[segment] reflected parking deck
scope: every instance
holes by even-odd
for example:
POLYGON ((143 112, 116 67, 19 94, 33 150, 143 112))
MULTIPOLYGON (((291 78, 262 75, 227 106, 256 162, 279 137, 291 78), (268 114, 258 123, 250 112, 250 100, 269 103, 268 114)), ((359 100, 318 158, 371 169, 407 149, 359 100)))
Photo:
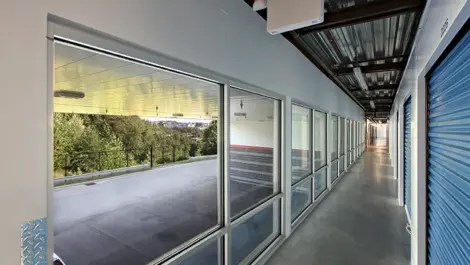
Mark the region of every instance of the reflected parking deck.
MULTIPOLYGON (((217 173, 216 160, 208 160, 131 174, 113 179, 103 180, 91 186, 79 185, 57 189, 54 194, 55 220, 55 251, 66 263, 83 265, 100 264, 126 265, 131 264, 146 264, 162 254, 204 231, 217 225, 217 173)), ((233 206, 243 210, 271 193, 270 189, 266 187, 231 181, 233 206)))

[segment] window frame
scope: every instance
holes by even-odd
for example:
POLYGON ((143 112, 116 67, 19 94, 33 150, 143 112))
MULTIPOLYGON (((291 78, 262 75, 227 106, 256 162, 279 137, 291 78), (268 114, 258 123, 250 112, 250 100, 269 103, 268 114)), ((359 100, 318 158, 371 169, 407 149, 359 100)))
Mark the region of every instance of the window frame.
MULTIPOLYGON (((242 222, 274 204, 280 204, 279 209, 274 212, 274 220, 279 228, 279 234, 269 241, 260 245, 245 258, 244 262, 250 262, 262 255, 270 255, 268 249, 285 239, 286 235, 285 213, 284 208, 286 191, 285 182, 285 139, 286 127, 284 123, 285 119, 285 108, 286 96, 222 75, 210 70, 178 60, 157 52, 148 50, 128 42, 55 16, 51 15, 48 17, 47 32, 47 49, 48 111, 48 124, 52 125, 53 103, 53 92, 54 46, 57 41, 78 47, 91 48, 96 52, 102 52, 109 56, 112 56, 190 77, 218 84, 221 86, 219 101, 218 133, 219 143, 218 150, 219 154, 218 163, 218 188, 225 192, 218 193, 222 202, 218 204, 218 213, 222 213, 220 225, 202 233, 161 256, 155 258, 150 264, 156 264, 175 265, 217 240, 223 238, 223 246, 219 252, 219 264, 227 264, 231 257, 231 231, 242 222), (278 132, 279 148, 277 158, 279 192, 255 205, 241 216, 233 221, 230 216, 230 192, 228 162, 230 157, 228 152, 230 125, 229 119, 230 111, 230 87, 232 87, 278 100, 278 117, 279 121, 278 132)), ((48 165, 48 187, 47 192, 48 210, 48 236, 53 245, 54 236, 52 223, 54 219, 53 198, 54 193, 52 168, 48 165)), ((52 126, 48 126, 48 155, 48 161, 52 162, 52 126)), ((48 250, 48 260, 52 261, 53 247, 48 250)))

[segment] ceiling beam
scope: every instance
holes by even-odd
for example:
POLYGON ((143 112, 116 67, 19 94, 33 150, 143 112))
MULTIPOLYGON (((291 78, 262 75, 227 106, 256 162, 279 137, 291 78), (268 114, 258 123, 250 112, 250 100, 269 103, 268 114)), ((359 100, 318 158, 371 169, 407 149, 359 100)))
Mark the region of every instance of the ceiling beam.
POLYGON ((324 23, 319 24, 304 28, 299 30, 299 34, 302 35, 320 31, 358 24, 395 16, 400 14, 421 11, 424 9, 426 1, 424 0, 379 0, 360 5, 358 5, 342 9, 336 12, 326 12, 324 15, 324 23))
POLYGON ((388 102, 392 103, 394 99, 394 97, 383 97, 378 96, 374 97, 358 97, 358 100, 362 102, 368 102, 372 100, 373 101, 376 103, 388 103, 388 102))
POLYGON ((288 33, 283 34, 300 52, 320 70, 353 100, 357 104, 363 109, 365 108, 344 84, 342 84, 331 70, 315 53, 308 51, 307 46, 301 38, 297 38, 292 36, 287 38, 286 35, 292 35, 289 31, 288 33))
POLYGON ((372 59, 364 60, 353 61, 348 63, 338 64, 332 65, 331 68, 334 69, 347 68, 352 67, 349 65, 357 65, 367 63, 375 63, 379 61, 383 61, 400 60, 407 60, 409 56, 409 54, 405 54, 405 55, 392 56, 388 57, 381 57, 372 59))
MULTIPOLYGON (((406 66, 406 62, 404 61, 404 62, 393 63, 389 63, 374 65, 364 66, 360 66, 362 73, 372 73, 388 71, 404 70, 406 66)), ((353 67, 347 67, 345 68, 341 68, 335 71, 337 76, 348 75, 353 74, 353 67)))
MULTIPOLYGON (((367 91, 380 91, 378 92, 392 90, 397 90, 399 86, 398 84, 395 84, 391 85, 387 85, 377 86, 369 87, 367 91)), ((350 90, 350 91, 354 92, 358 92, 365 91, 359 88, 355 88, 350 90)))

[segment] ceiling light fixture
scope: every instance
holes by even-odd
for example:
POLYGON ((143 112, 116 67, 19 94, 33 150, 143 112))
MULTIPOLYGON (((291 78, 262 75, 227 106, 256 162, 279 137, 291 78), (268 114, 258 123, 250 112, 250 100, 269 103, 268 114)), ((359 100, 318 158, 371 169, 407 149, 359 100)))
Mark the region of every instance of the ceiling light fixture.
POLYGON ((362 71, 360 67, 354 67, 353 70, 354 74, 360 85, 362 89, 362 90, 367 91, 368 89, 368 87, 363 75, 362 71))
POLYGON ((253 4, 253 10, 256 11, 262 10, 267 8, 267 0, 255 0, 253 4))
POLYGON ((75 99, 81 99, 85 97, 85 93, 80 91, 64 90, 59 90, 54 92, 54 97, 66 98, 75 99))
POLYGON ((371 109, 375 109, 375 106, 374 101, 370 100, 372 101, 369 102, 371 107, 373 108, 371 109))

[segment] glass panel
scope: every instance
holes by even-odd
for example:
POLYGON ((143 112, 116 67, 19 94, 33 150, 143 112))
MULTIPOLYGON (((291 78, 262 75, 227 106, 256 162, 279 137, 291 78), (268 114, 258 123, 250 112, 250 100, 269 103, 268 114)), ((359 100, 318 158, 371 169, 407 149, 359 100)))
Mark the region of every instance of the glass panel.
POLYGON ((274 204, 269 206, 247 220, 243 223, 235 227, 232 232, 232 239, 231 243, 232 247, 232 264, 238 264, 247 258, 251 253, 255 254, 259 253, 280 234, 280 204, 278 200, 274 204))
POLYGON ((331 168, 331 175, 332 183, 338 176, 338 161, 336 161, 332 163, 331 168))
POLYGON ((220 265, 219 260, 221 260, 220 253, 221 255, 222 244, 219 242, 223 242, 223 238, 219 238, 221 239, 216 240, 205 247, 201 249, 197 252, 185 258, 184 259, 181 263, 178 264, 182 265, 220 265))
POLYGON ((311 160, 311 110, 299 106, 293 105, 292 108, 292 167, 292 182, 294 183, 312 173, 311 160))
POLYGON ((54 86, 54 160, 55 184, 64 186, 54 191, 54 252, 67 264, 123 264, 144 265, 193 238, 219 225, 218 199, 220 195, 218 185, 217 143, 221 141, 217 134, 220 85, 93 52, 85 49, 56 43, 55 47, 54 86), (67 185, 65 184, 89 181, 83 185, 67 185), (178 161, 185 164, 173 166, 178 161), (164 164, 166 168, 155 168, 164 164))
POLYGON ((347 123, 347 151, 350 151, 351 149, 351 121, 348 120, 347 123))
POLYGON ((339 129, 340 127, 340 135, 341 133, 340 140, 340 154, 342 155, 344 154, 344 150, 345 132, 344 118, 340 118, 339 129))
POLYGON ((316 173, 315 174, 314 179, 315 177, 315 199, 316 199, 326 190, 327 186, 327 172, 326 168, 316 173))
POLYGON ((326 114, 321 112, 315 111, 315 130, 314 134, 315 148, 315 170, 316 170, 327 164, 326 157, 327 142, 326 135, 326 120, 327 115, 326 114))
POLYGON ((344 170, 344 157, 341 157, 338 161, 339 170, 339 174, 341 174, 344 170))
POLYGON ((306 180, 306 182, 292 189, 292 205, 291 207, 292 211, 291 216, 292 221, 296 221, 295 220, 302 212, 304 210, 312 203, 312 180, 310 179, 311 180, 306 180))
POLYGON ((274 99, 233 88, 231 88, 230 101, 230 144, 231 214, 232 217, 237 216, 270 196, 279 192, 279 182, 278 177, 280 145, 280 130, 279 101, 274 99))
POLYGON ((338 158, 338 117, 336 116, 332 116, 332 138, 331 155, 331 159, 334 160, 338 158))

